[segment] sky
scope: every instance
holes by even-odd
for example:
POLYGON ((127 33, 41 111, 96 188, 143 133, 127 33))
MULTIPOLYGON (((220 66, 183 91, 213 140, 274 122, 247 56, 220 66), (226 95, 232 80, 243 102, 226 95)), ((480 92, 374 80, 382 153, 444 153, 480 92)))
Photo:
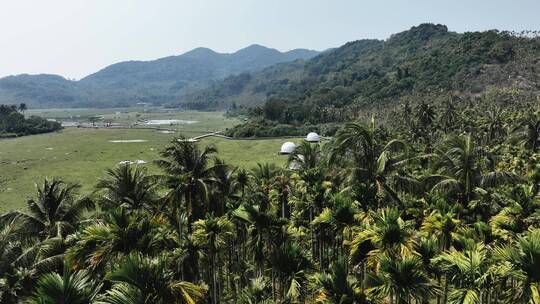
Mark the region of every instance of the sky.
POLYGON ((296 48, 306 48, 320 50, 339 46, 349 41, 366 38, 384 39, 395 33, 425 22, 446 24, 451 31, 461 32, 493 29, 506 30, 540 30, 540 0, 534 0, 349 0, 0 0, 0 77, 17 74, 58 74, 70 79, 79 79, 114 63, 127 60, 149 60, 172 55, 178 55, 197 47, 207 47, 220 52, 232 52, 255 43, 285 51, 296 48))

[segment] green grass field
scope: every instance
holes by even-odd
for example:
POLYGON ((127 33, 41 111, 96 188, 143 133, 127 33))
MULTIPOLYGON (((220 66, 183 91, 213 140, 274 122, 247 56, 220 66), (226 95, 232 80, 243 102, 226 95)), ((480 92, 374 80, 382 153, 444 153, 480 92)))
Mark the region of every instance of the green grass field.
MULTIPOLYGON (((222 113, 216 112, 183 112, 179 114, 167 113, 147 113, 149 119, 162 119, 169 118, 198 120, 199 123, 186 126, 177 126, 180 132, 173 134, 165 134, 155 130, 139 129, 88 129, 68 128, 56 133, 23 137, 9 140, 0 140, 0 212, 18 208, 24 208, 26 199, 35 194, 34 184, 43 180, 44 177, 60 177, 67 182, 80 182, 83 186, 81 193, 88 193, 105 173, 106 169, 116 166, 121 160, 143 160, 148 162, 147 167, 154 172, 159 172, 152 162, 159 158, 159 151, 183 131, 187 137, 192 136, 200 130, 222 130, 235 124, 238 121, 223 118, 222 113), (126 143, 112 143, 111 140, 144 140, 144 142, 126 143)), ((259 162, 272 162, 283 166, 286 158, 276 154, 284 140, 228 140, 210 137, 201 140, 200 145, 213 144, 219 149, 219 156, 231 164, 251 169, 259 162)), ((106 112, 101 115, 111 115, 106 112)))

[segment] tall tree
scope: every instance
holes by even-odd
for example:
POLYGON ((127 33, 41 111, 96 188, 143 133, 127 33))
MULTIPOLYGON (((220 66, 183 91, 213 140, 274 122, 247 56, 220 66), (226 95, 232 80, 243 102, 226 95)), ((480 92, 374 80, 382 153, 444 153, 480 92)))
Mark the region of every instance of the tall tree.
POLYGON ((28 213, 17 211, 13 211, 0 216, 0 220, 14 219, 23 222, 28 232, 39 236, 43 239, 60 236, 64 237, 75 230, 76 226, 83 217, 86 211, 93 207, 93 202, 87 198, 78 198, 77 193, 80 186, 76 184, 66 184, 62 181, 58 179, 49 180, 45 179, 42 186, 36 184, 37 192, 37 198, 27 200, 28 213))

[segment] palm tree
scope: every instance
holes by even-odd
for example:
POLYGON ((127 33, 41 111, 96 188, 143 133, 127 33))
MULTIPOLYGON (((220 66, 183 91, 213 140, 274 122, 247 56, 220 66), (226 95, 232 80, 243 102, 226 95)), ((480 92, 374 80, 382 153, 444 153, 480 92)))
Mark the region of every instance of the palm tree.
POLYGON ((494 107, 494 108, 486 111, 483 117, 480 118, 484 132, 486 132, 487 142, 489 143, 494 142, 498 142, 507 135, 507 131, 505 125, 505 112, 502 108, 498 107, 494 107))
POLYGON ((24 230, 16 220, 12 219, 8 221, 0 221, 0 303, 16 303, 18 298, 28 293, 28 289, 34 284, 34 276, 35 272, 25 267, 26 266, 32 267, 24 263, 26 259, 20 260, 21 257, 31 248, 35 246, 31 236, 24 234, 24 230))
POLYGON ((302 141, 295 149, 294 153, 290 154, 288 161, 289 167, 298 167, 297 169, 303 170, 307 170, 316 168, 319 164, 321 159, 321 150, 319 144, 313 144, 306 141, 302 141))
POLYGON ((518 284, 513 284, 509 298, 513 301, 518 300, 518 303, 537 303, 540 299, 540 229, 534 229, 518 239, 516 244, 509 244, 502 247, 495 248, 494 252, 495 259, 501 263, 494 267, 500 267, 500 274, 504 277, 518 284), (510 264, 510 270, 508 267, 510 264))
POLYGON ((406 151, 406 146, 404 142, 397 140, 392 140, 383 146, 378 143, 378 132, 373 121, 370 127, 357 123, 347 123, 344 128, 339 131, 329 159, 331 163, 342 163, 350 159, 353 160, 351 164, 344 164, 344 167, 352 166, 352 173, 353 183, 364 182, 375 188, 377 192, 386 194, 393 200, 399 203, 400 201, 397 195, 390 185, 397 185, 404 189, 408 189, 412 190, 419 187, 419 183, 415 179, 404 174, 396 174, 396 169, 425 156, 415 157, 408 157, 406 151))
POLYGON ((458 228, 460 224, 460 220, 456 219, 455 214, 451 212, 443 212, 439 210, 434 210, 425 217, 422 223, 420 230, 421 234, 425 237, 429 237, 434 235, 438 236, 438 244, 440 250, 446 250, 450 249, 454 233, 456 233, 458 228))
MULTIPOLYGON (((490 286, 494 286, 495 282, 493 270, 490 267, 488 253, 484 244, 480 243, 476 244, 472 244, 471 248, 467 248, 463 251, 459 251, 452 249, 434 258, 433 263, 438 266, 445 275, 448 284, 452 285, 453 289, 448 293, 450 302, 463 304, 468 303, 484 303, 483 296, 487 295, 490 286)), ((443 303, 446 303, 448 289, 446 286, 444 292, 445 293, 443 303)))
POLYGON ((101 284, 91 278, 89 273, 85 271, 79 271, 71 273, 66 269, 62 276, 56 273, 51 273, 43 275, 39 280, 37 284, 35 293, 31 298, 28 303, 43 304, 56 304, 60 303, 81 304, 91 304, 96 300, 101 287, 101 284))
POLYGON ((239 186, 235 178, 235 174, 236 168, 229 166, 222 159, 215 158, 212 175, 213 179, 212 187, 213 191, 210 191, 208 211, 220 216, 224 214, 228 203, 234 201, 238 198, 238 188, 239 186))
POLYGON ((252 171, 252 175, 258 183, 259 184, 268 184, 272 178, 274 178, 279 172, 279 171, 275 165, 276 164, 270 163, 257 163, 257 167, 255 167, 252 171))
POLYGON ((55 237, 40 241, 38 237, 28 234, 23 222, 13 219, 8 222, 0 221, 0 303, 16 303, 18 298, 27 296, 35 284, 38 277, 43 274, 56 271, 62 271, 64 265, 65 253, 67 243, 62 237, 55 237))
POLYGON ((497 214, 491 218, 491 224, 494 234, 507 241, 514 241, 518 235, 526 231, 527 227, 536 227, 540 222, 540 212, 537 211, 540 207, 540 200, 535 186, 523 185, 518 185, 506 195, 507 205, 497 214))
POLYGON ((227 246, 229 241, 234 238, 235 232, 234 224, 226 218, 224 217, 217 218, 211 215, 207 215, 205 219, 196 221, 193 225, 193 232, 192 236, 194 244, 207 252, 210 262, 210 270, 212 285, 212 303, 219 303, 219 299, 220 292, 218 284, 218 277, 217 273, 220 272, 217 266, 221 264, 219 260, 219 252, 227 246))
MULTIPOLYGON (((422 237, 414 243, 414 254, 419 257, 422 262, 423 267, 423 271, 428 274, 436 277, 439 285, 441 278, 440 274, 432 261, 439 253, 440 255, 439 240, 432 235, 428 237, 422 237)), ((424 293, 422 300, 422 304, 429 304, 430 298, 429 299, 430 294, 424 293)), ((437 303, 440 303, 440 296, 441 295, 437 294, 437 303)))
POLYGON ((18 111, 22 113, 21 114, 25 115, 24 114, 24 113, 28 108, 26 104, 24 103, 20 103, 18 107, 18 111))
POLYGON ((425 129, 431 125, 435 117, 435 111, 433 105, 429 103, 426 103, 422 100, 420 104, 418 106, 416 110, 415 117, 421 127, 425 129))
POLYGON ((188 282, 175 280, 168 261, 165 257, 150 258, 138 253, 133 253, 128 256, 105 277, 114 283, 112 290, 107 293, 101 301, 101 303, 127 303, 125 302, 113 302, 118 298, 129 298, 142 299, 142 301, 134 303, 151 304, 187 304, 202 303, 205 296, 205 290, 201 287, 188 282))
POLYGON ((319 250, 318 255, 322 265, 324 258, 324 250, 332 249, 342 255, 344 241, 349 244, 353 227, 359 223, 356 216, 361 214, 358 209, 358 206, 350 199, 341 194, 335 194, 331 199, 332 206, 323 209, 321 213, 311 222, 311 226, 318 232, 319 245, 317 246, 319 250))
POLYGON ((239 298, 239 304, 270 304, 274 303, 271 296, 271 289, 263 277, 258 277, 251 280, 248 286, 242 292, 239 298))
POLYGON ((264 266, 265 252, 271 244, 271 237, 281 233, 280 229, 283 224, 283 219, 278 219, 276 215, 267 210, 262 210, 258 205, 248 205, 244 204, 234 211, 233 215, 248 225, 248 234, 249 236, 248 245, 251 249, 256 267, 256 277, 263 276, 264 272, 264 266))
POLYGON ((315 300, 317 303, 356 304, 368 303, 362 290, 360 282, 353 276, 348 274, 348 262, 347 258, 342 257, 330 265, 329 273, 316 273, 314 279, 314 287, 316 291, 316 296, 315 300))
POLYGON ((81 233, 74 236, 74 244, 68 252, 68 256, 78 266, 87 266, 91 269, 101 269, 134 251, 146 254, 153 254, 163 247, 166 240, 164 236, 160 233, 165 225, 165 221, 160 217, 151 217, 146 214, 133 212, 128 213, 125 209, 121 208, 113 210, 103 222, 99 222, 88 226, 83 229, 81 233))
POLYGON ((452 137, 445 141, 443 145, 436 150, 433 161, 433 168, 435 172, 432 176, 428 177, 428 181, 434 184, 431 190, 448 194, 463 203, 469 203, 473 198, 476 188, 492 187, 497 185, 515 180, 514 176, 507 172, 493 170, 492 160, 486 157, 484 151, 473 142, 471 135, 467 136, 458 136, 452 137))
POLYGON ((377 256, 381 254, 386 254, 390 256, 408 255, 411 251, 413 245, 411 237, 413 232, 412 230, 413 224, 409 221, 405 221, 401 218, 401 214, 397 209, 391 208, 389 209, 384 209, 378 212, 373 212, 370 214, 371 222, 365 225, 364 229, 359 231, 353 238, 351 242, 350 257, 352 261, 357 263, 367 259, 369 264, 376 267, 379 263, 377 256))
POLYGON ((418 257, 412 256, 407 256, 400 258, 397 256, 391 256, 384 254, 379 257, 379 267, 377 272, 369 272, 366 281, 368 288, 366 292, 377 297, 389 297, 391 303, 401 304, 410 303, 412 299, 419 301, 423 299, 428 295, 433 295, 436 289, 431 283, 428 276, 423 270, 421 261, 418 257))
POLYGON ((530 115, 522 119, 522 121, 512 130, 515 135, 514 138, 517 140, 518 144, 522 145, 526 148, 534 152, 539 148, 540 144, 540 116, 537 112, 533 115, 530 115))
POLYGON ((146 168, 136 166, 132 166, 128 164, 124 164, 116 167, 115 169, 107 169, 108 177, 103 179, 97 184, 96 188, 103 191, 102 198, 104 206, 109 208, 120 207, 137 210, 143 207, 150 208, 156 200, 156 189, 158 185, 154 179, 148 175, 146 168))
POLYGON ((245 190, 249 183, 251 176, 250 172, 247 170, 243 168, 238 168, 240 169, 236 170, 235 178, 239 188, 240 188, 241 192, 241 198, 244 199, 245 195, 245 190))
POLYGON ((182 138, 173 141, 171 145, 161 152, 161 156, 166 158, 155 162, 163 169, 167 175, 163 177, 166 185, 170 190, 167 198, 173 201, 172 205, 176 206, 177 202, 173 202, 183 196, 184 202, 184 210, 188 216, 188 230, 190 230, 193 222, 202 218, 207 205, 209 190, 209 185, 213 181, 212 174, 213 168, 209 164, 210 159, 217 151, 213 146, 206 146, 201 150, 196 144, 182 138))
POLYGON ((0 216, 0 220, 16 219, 24 225, 27 232, 38 236, 42 239, 59 236, 63 237, 74 231, 76 226, 81 220, 86 211, 93 207, 92 201, 87 198, 77 199, 77 191, 80 186, 76 184, 66 184, 62 181, 58 179, 49 180, 45 179, 42 187, 36 185, 38 194, 36 199, 29 199, 27 202, 29 212, 25 213, 18 211, 9 212, 0 216))
POLYGON ((454 100, 451 98, 444 100, 443 107, 443 109, 440 115, 439 120, 441 122, 443 129, 445 133, 454 126, 455 122, 457 121, 458 117, 456 109, 454 105, 454 100))
POLYGON ((271 252, 270 259, 270 263, 277 275, 279 286, 277 289, 277 293, 280 300, 287 299, 291 301, 300 301, 305 292, 307 279, 307 271, 313 267, 307 251, 296 243, 290 241, 286 241, 281 246, 277 247, 271 252))
POLYGON ((94 303, 96 304, 145 304, 145 300, 140 290, 130 285, 122 283, 118 283, 113 286, 110 290, 107 290, 105 294, 99 296, 99 300, 94 303))

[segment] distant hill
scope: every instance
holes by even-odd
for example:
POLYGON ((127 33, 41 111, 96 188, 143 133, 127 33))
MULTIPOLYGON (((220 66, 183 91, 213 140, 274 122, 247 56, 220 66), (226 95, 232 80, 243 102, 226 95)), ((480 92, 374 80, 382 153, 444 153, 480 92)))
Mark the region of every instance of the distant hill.
POLYGON ((138 102, 161 103, 169 103, 188 93, 205 88, 212 84, 229 76, 246 72, 254 72, 277 63, 308 59, 318 55, 316 51, 300 49, 284 52, 258 45, 253 45, 231 54, 218 53, 206 48, 198 48, 178 56, 172 56, 150 61, 127 61, 111 65, 78 81, 71 81, 56 75, 23 75, 11 76, 0 79, 0 103, 17 103, 24 102, 34 107, 67 106, 110 106, 131 105, 138 102))
POLYGON ((493 31, 462 33, 449 32, 445 25, 423 24, 392 36, 386 40, 358 40, 321 54, 307 61, 278 64, 257 72, 231 76, 201 91, 182 97, 182 102, 192 107, 205 108, 228 108, 232 105, 266 105, 260 110, 269 113, 277 113, 278 117, 265 117, 282 123, 335 121, 347 115, 341 115, 354 105, 395 99, 413 93, 443 92, 465 96, 474 96, 493 88, 516 88, 533 92, 540 92, 540 38, 528 38, 521 34, 493 31), (329 117, 321 117, 325 112, 329 117))

